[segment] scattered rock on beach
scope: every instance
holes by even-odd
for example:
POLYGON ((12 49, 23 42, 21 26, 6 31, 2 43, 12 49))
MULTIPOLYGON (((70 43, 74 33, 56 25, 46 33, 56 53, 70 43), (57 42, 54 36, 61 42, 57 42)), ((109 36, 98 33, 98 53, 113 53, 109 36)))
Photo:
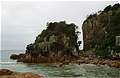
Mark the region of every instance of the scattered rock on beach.
POLYGON ((42 76, 40 76, 36 74, 34 74, 30 72, 22 73, 11 71, 7 69, 0 69, 0 78, 45 78, 42 76))

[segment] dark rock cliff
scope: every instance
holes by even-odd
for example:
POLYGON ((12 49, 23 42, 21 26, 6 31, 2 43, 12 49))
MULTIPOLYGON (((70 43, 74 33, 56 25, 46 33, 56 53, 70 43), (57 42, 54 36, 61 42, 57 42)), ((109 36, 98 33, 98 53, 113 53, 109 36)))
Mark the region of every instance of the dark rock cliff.
POLYGON ((84 22, 82 26, 83 32, 84 49, 86 51, 90 51, 88 50, 95 51, 93 52, 97 55, 105 58, 111 56, 111 55, 115 55, 117 52, 117 56, 120 52, 120 4, 116 4, 112 6, 111 5, 107 6, 103 11, 100 11, 97 13, 89 15, 85 21, 84 22))

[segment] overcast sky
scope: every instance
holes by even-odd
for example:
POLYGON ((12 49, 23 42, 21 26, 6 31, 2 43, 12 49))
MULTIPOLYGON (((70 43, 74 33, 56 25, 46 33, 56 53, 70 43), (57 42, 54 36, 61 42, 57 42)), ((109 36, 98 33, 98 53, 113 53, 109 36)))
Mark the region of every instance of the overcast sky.
MULTIPOLYGON (((5 50, 17 50, 15 49, 25 50, 26 45, 30 43, 33 43, 36 37, 42 30, 46 28, 46 23, 52 21, 64 21, 64 20, 68 23, 75 23, 78 27, 79 25, 79 31, 81 31, 81 27, 83 22, 89 14, 95 13, 96 12, 100 10, 102 10, 108 5, 112 5, 118 2, 107 2, 109 1, 103 2, 91 2, 93 1, 87 2, 76 2, 72 1, 68 2, 69 1, 63 2, 62 1, 60 2, 56 1, 52 2, 53 1, 47 2, 49 1, 45 2, 16 2, 10 1, 12 2, 2 2, 1 23, 2 23, 1 26, 2 32, 1 30, 2 36, 1 35, 2 42, 2 46, 1 48, 5 50)), ((79 39, 82 40, 82 35, 81 36, 80 34, 79 39)))

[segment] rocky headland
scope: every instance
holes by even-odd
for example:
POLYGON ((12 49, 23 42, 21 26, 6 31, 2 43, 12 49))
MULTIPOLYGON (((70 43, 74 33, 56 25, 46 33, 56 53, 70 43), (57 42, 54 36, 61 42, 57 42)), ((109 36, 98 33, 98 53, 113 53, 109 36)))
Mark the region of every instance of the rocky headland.
POLYGON ((41 34, 39 34, 36 38, 35 42, 28 45, 27 45, 26 49, 26 53, 24 54, 14 55, 16 54, 11 55, 10 59, 17 59, 18 62, 33 63, 49 63, 64 62, 66 60, 72 60, 77 58, 78 56, 79 58, 79 45, 81 41, 77 41, 79 32, 77 30, 78 27, 74 24, 73 23, 69 24, 65 24, 67 23, 64 21, 60 21, 62 22, 57 22, 51 23, 53 22, 47 23, 47 29, 42 31, 41 34))
POLYGON ((82 50, 79 49, 79 47, 81 43, 81 41, 78 41, 78 34, 81 32, 78 32, 78 25, 77 27, 74 23, 68 24, 64 21, 58 22, 53 22, 47 23, 47 28, 40 33, 36 38, 35 42, 28 45, 27 45, 25 54, 21 54, 17 55, 13 54, 10 58, 12 59, 16 59, 18 62, 31 63, 60 63, 61 67, 63 64, 76 63, 80 64, 84 63, 87 64, 106 65, 113 67, 120 68, 120 4, 116 4, 112 6, 111 5, 107 6, 103 11, 100 11, 96 13, 89 15, 83 23, 82 27, 83 31, 83 35, 84 49, 82 50))

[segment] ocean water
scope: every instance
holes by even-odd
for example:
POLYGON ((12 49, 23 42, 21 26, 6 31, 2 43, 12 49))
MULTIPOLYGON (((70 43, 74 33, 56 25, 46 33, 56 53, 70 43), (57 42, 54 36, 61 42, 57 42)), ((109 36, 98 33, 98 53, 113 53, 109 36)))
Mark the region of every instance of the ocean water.
POLYGON ((9 59, 10 55, 13 54, 18 54, 23 52, 25 51, 19 50, 3 50, 1 51, 0 52, 0 69, 9 69, 14 71, 23 72, 31 72, 42 75, 43 76, 46 78, 71 78, 69 77, 74 78, 99 78, 103 77, 101 78, 120 78, 120 69, 114 68, 107 66, 99 66, 91 64, 83 64, 79 65, 77 64, 65 65, 61 67, 57 66, 59 65, 51 64, 32 64, 22 63, 18 63, 14 60, 9 59))

